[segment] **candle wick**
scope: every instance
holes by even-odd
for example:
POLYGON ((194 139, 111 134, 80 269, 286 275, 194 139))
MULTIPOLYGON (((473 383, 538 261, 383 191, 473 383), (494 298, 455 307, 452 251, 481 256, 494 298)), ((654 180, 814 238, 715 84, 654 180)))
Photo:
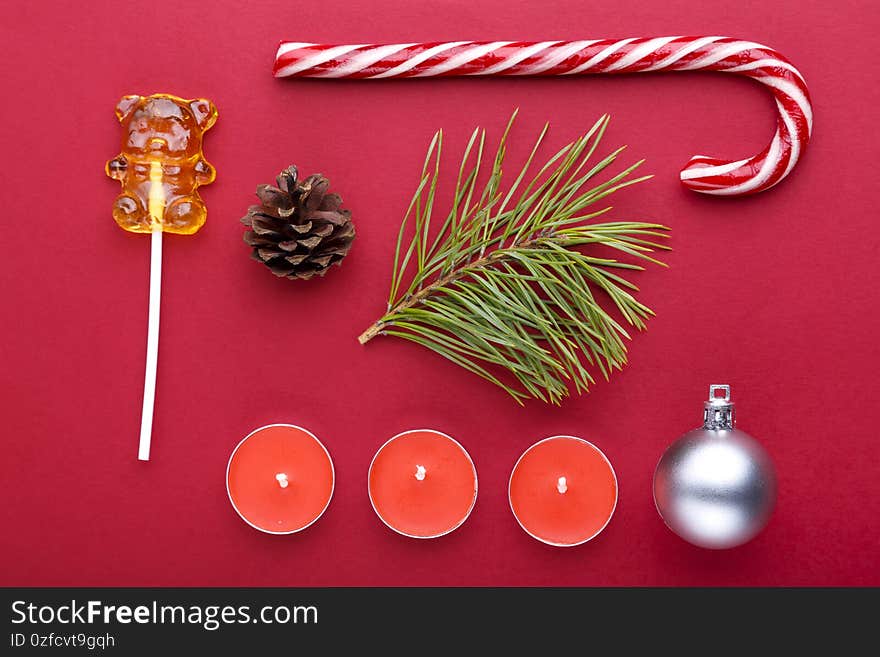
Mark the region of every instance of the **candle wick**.
POLYGON ((426 471, 425 467, 421 465, 417 465, 416 468, 415 478, 420 481, 424 480, 426 476, 426 471))
POLYGON ((557 489, 560 494, 565 494, 568 488, 567 484, 567 480, 564 476, 558 478, 557 485, 557 489))
POLYGON ((279 473, 274 476, 281 488, 287 488, 289 484, 288 476, 284 473, 279 473))

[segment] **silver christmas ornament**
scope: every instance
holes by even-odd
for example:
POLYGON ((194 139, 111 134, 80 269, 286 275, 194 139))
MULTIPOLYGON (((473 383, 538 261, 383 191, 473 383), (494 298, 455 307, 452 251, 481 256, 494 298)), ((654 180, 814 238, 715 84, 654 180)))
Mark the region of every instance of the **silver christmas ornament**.
POLYGON ((658 512, 668 527, 683 539, 697 546, 713 549, 731 548, 749 541, 765 527, 775 504, 776 494, 776 479, 773 465, 767 453, 755 439, 735 427, 735 410, 730 398, 730 387, 726 385, 712 385, 705 405, 703 426, 685 434, 669 447, 658 462, 653 481, 654 499, 658 512), (720 390, 724 396, 715 397, 720 390))

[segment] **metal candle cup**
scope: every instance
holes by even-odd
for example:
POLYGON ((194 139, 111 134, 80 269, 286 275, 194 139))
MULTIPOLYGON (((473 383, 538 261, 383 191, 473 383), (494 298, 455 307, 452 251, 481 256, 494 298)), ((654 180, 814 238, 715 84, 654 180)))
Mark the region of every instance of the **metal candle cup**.
POLYGON ((462 445, 448 435, 432 430, 424 429, 404 432, 395 436, 382 445, 373 458, 368 472, 368 490, 371 503, 377 515, 391 529, 407 537, 425 539, 439 537, 456 530, 469 516, 477 498, 477 474, 472 460, 462 445))
POLYGON ((257 530, 272 534, 289 534, 301 531, 317 521, 329 505, 335 486, 335 473, 331 457, 322 443, 310 432, 298 426, 286 424, 274 424, 258 428, 246 436, 234 449, 229 460, 226 473, 227 492, 233 508, 246 523, 257 530))
POLYGON ((596 446, 585 440, 570 436, 555 436, 537 442, 525 451, 514 466, 509 483, 509 500, 512 512, 523 530, 535 539, 552 546, 565 547, 580 545, 594 538, 607 526, 615 510, 618 497, 617 479, 610 462, 596 446))

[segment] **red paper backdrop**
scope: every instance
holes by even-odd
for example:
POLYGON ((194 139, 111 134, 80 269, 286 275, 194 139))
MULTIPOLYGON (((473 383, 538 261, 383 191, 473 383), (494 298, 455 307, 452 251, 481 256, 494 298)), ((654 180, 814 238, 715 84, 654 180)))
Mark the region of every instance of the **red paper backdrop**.
POLYGON ((3 60, 2 271, 3 334, 0 343, 0 411, 3 419, 1 585, 880 585, 877 408, 877 159, 876 3, 839 0, 606 2, 437 1, 129 3, 5 2, 0 13, 3 60), (396 232, 433 130, 445 128, 450 159, 478 123, 496 138, 514 106, 521 108, 510 157, 518 160, 545 119, 553 123, 546 154, 579 134, 605 111, 613 116, 604 149, 628 143, 627 161, 645 157, 655 179, 619 194, 614 217, 656 220, 673 227, 668 269, 652 268, 638 277, 642 299, 657 311, 646 333, 634 336, 627 370, 559 408, 515 405, 504 393, 419 347, 386 338, 361 347, 354 338, 383 310, 396 232), (714 74, 546 79, 478 79, 361 83, 274 80, 269 72, 278 39, 349 42, 479 39, 575 39, 669 34, 727 34, 767 43, 789 56, 805 75, 815 101, 816 137, 789 179, 771 192, 735 201, 702 197, 679 188, 677 170, 694 152, 738 158, 756 153, 770 138, 775 120, 770 95, 749 80, 714 74), (146 328, 149 239, 118 230, 109 213, 119 187, 102 173, 105 161, 117 154, 120 132, 112 110, 122 94, 162 92, 215 100, 221 117, 206 139, 206 155, 219 171, 216 183, 204 189, 210 219, 198 236, 166 238, 160 359, 152 462, 136 462, 146 328), (698 422, 708 383, 732 383, 742 428, 764 441, 779 469, 780 496, 773 522, 752 544, 727 552, 702 551, 678 540, 660 522, 651 499, 652 469, 666 445, 698 422), (359 237, 343 267, 311 283, 281 281, 249 259, 238 220, 252 201, 254 188, 290 163, 328 175, 355 216, 359 237), (540 438, 561 433, 583 436, 603 449, 616 469, 621 491, 616 515, 599 538, 575 549, 554 549, 528 538, 510 514, 506 494, 509 471, 522 451, 540 438), (365 489, 372 454, 391 434, 421 426, 453 434, 470 451, 478 470, 481 492, 471 519, 439 541, 416 541, 393 534, 374 515, 365 489), (339 481, 325 517, 301 535, 261 535, 237 518, 226 497, 223 474, 230 451, 249 430, 273 422, 295 422, 318 434, 334 458, 339 481))

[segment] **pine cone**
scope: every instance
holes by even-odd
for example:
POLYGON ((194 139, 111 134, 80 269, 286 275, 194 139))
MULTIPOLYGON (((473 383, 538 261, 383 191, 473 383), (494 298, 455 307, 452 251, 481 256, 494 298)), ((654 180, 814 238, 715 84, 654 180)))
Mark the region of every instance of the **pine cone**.
POLYGON ((277 187, 264 184, 258 186, 256 191, 261 203, 250 207, 246 216, 240 220, 250 229, 244 233, 244 241, 253 248, 252 258, 265 264, 276 276, 294 279, 308 279, 315 275, 323 276, 332 264, 339 265, 350 249, 355 237, 355 231, 350 211, 341 208, 342 198, 334 193, 328 193, 329 180, 320 174, 314 174, 302 181, 298 180, 296 166, 290 166, 276 177, 277 187))

